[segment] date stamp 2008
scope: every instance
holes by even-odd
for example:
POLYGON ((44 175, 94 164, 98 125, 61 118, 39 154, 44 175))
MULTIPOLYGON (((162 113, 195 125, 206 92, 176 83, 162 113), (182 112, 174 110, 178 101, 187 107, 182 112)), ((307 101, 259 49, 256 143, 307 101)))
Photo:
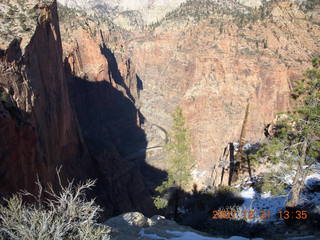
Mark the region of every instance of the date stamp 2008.
MULTIPOLYGON (((264 211, 257 211, 250 209, 248 210, 218 210, 212 211, 212 219, 227 219, 234 220, 238 219, 257 220, 264 220, 271 219, 272 214, 270 210, 264 211)), ((299 220, 306 220, 309 216, 308 212, 303 210, 297 210, 293 211, 283 210, 285 211, 280 211, 275 214, 281 219, 284 220, 294 219, 299 220)))
POLYGON ((212 211, 212 219, 231 219, 229 220, 236 219, 244 219, 253 220, 258 218, 259 219, 270 219, 271 217, 271 211, 258 211, 260 212, 253 210, 215 210, 217 211, 212 211))

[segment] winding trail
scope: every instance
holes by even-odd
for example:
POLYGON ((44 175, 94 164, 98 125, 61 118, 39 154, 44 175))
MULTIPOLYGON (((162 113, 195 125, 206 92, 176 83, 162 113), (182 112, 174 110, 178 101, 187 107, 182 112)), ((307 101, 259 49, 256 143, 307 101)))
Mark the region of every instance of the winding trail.
POLYGON ((138 158, 140 156, 145 155, 149 152, 147 151, 158 149, 163 149, 163 148, 169 141, 168 133, 167 130, 160 126, 151 122, 148 123, 152 125, 150 126, 154 126, 161 130, 160 131, 164 133, 165 136, 164 143, 163 145, 158 145, 150 147, 144 148, 141 149, 124 157, 127 160, 132 160, 138 158))

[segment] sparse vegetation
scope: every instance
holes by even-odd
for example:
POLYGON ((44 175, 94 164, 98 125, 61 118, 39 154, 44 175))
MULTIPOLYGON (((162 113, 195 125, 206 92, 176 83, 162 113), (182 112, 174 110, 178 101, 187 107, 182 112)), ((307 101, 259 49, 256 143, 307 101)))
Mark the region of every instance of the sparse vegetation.
POLYGON ((316 8, 316 6, 319 6, 320 4, 320 2, 317 0, 307 0, 303 2, 301 6, 301 7, 304 11, 308 11, 312 10, 316 8))
POLYGON ((236 13, 241 12, 245 10, 242 6, 230 1, 230 3, 216 1, 204 0, 199 1, 193 0, 188 0, 180 5, 180 7, 167 14, 161 22, 170 20, 175 19, 183 19, 193 22, 191 21, 197 22, 210 16, 219 15, 236 15, 236 13))
POLYGON ((157 195, 154 199, 154 204, 157 209, 163 209, 167 207, 168 205, 168 200, 162 197, 158 196, 157 195))
MULTIPOLYGON (((224 2, 226 1, 196 0, 188 0, 180 5, 180 7, 166 14, 164 18, 160 21, 151 25, 151 29, 156 27, 167 21, 176 20, 184 20, 188 22, 198 22, 209 17, 215 18, 217 22, 221 22, 221 18, 231 18, 234 23, 241 29, 249 24, 257 22, 258 20, 262 20, 266 19, 270 16, 271 12, 269 9, 269 5, 274 1, 263 2, 265 3, 258 9, 248 8, 234 1, 224 2)), ((220 26, 219 32, 222 33, 223 29, 221 25, 220 26)), ((213 24, 213 18, 209 21, 213 24)), ((249 28, 252 27, 250 24, 249 28)))
POLYGON ((190 183, 191 177, 190 173, 192 165, 194 160, 192 159, 190 146, 189 135, 185 125, 185 120, 182 111, 182 109, 178 107, 173 115, 172 115, 174 120, 173 131, 170 142, 168 143, 166 147, 168 155, 168 168, 169 176, 167 181, 163 183, 164 184, 157 189, 161 192, 169 186, 175 184, 184 189, 188 187, 190 183))
POLYGON ((169 168, 169 181, 177 184, 184 189, 188 187, 190 183, 191 179, 190 171, 194 161, 191 155, 191 149, 189 137, 189 133, 186 127, 185 119, 182 112, 182 109, 178 107, 173 115, 174 122, 172 138, 169 144, 166 146, 167 148, 169 159, 168 158, 169 168))
POLYGON ((39 14, 34 7, 35 3, 29 0, 23 2, 19 1, 13 2, 4 1, 0 9, 0 27, 1 39, 2 43, 9 44, 14 38, 21 37, 31 36, 31 30, 35 28, 37 24, 36 20, 39 14))
MULTIPOLYGON (((191 155, 191 152, 189 138, 189 134, 186 128, 185 124, 185 120, 182 111, 182 109, 178 107, 172 116, 174 120, 173 128, 173 132, 171 137, 171 141, 166 146, 168 158, 168 176, 167 180, 162 183, 156 190, 162 195, 166 193, 168 189, 174 185, 178 188, 186 189, 190 186, 191 180, 191 168, 194 161, 191 155)), ((154 202, 157 208, 163 208, 167 207, 168 202, 163 199, 161 201, 161 197, 157 197, 154 202)))
POLYGON ((193 191, 192 195, 186 197, 184 202, 181 204, 181 208, 185 210, 185 213, 181 214, 177 220, 181 224, 190 226, 198 230, 202 231, 222 235, 228 235, 226 229, 233 228, 238 229, 245 226, 249 225, 243 221, 234 221, 217 219, 213 219, 213 211, 218 211, 224 209, 238 209, 238 206, 242 204, 243 200, 231 187, 225 186, 221 186, 213 191, 209 190, 193 191))
POLYGON ((38 183, 39 189, 39 193, 36 197, 29 193, 17 194, 6 200, 6 205, 0 205, 0 239, 15 240, 28 239, 32 240, 36 239, 41 240, 98 240, 107 239, 107 230, 104 226, 97 225, 97 221, 98 215, 101 211, 100 207, 95 204, 94 200, 88 201, 85 196, 85 191, 89 189, 95 184, 92 180, 77 186, 70 182, 67 187, 63 187, 61 193, 56 193, 51 189, 45 193, 50 197, 46 201, 42 201, 42 196, 43 192, 42 186, 38 183), (35 197, 36 203, 32 204, 23 202, 23 194, 35 197))
MULTIPOLYGON (((263 158, 275 164, 283 163, 289 167, 294 167, 297 169, 295 178, 292 187, 292 193, 291 204, 296 205, 305 178, 309 167, 319 159, 320 155, 320 144, 319 140, 320 136, 320 128, 319 124, 320 116, 320 60, 317 58, 312 61, 313 69, 308 70, 305 74, 305 78, 295 82, 295 86, 293 90, 292 96, 295 101, 296 108, 289 113, 280 115, 281 117, 273 127, 273 132, 269 139, 261 144, 258 151, 250 155, 250 158, 255 160, 263 158)), ((279 182, 271 179, 277 178, 277 174, 275 173, 266 177, 265 182, 261 189, 268 190, 281 191, 285 188, 277 183, 279 182)))
POLYGON ((284 182, 282 177, 284 173, 282 172, 270 172, 272 173, 268 173, 264 174, 262 184, 261 182, 261 186, 258 185, 257 188, 260 188, 260 192, 263 193, 268 193, 268 192, 272 195, 281 195, 286 193, 285 191, 288 187, 288 185, 284 182))

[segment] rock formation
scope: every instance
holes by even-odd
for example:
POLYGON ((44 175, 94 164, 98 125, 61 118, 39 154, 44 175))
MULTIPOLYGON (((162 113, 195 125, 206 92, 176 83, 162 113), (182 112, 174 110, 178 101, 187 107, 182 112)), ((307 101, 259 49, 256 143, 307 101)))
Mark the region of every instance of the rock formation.
POLYGON ((1 164, 4 172, 1 182, 1 188, 14 192, 23 188, 34 189, 36 176, 44 183, 51 182, 55 185, 57 184, 56 173, 56 168, 62 165, 65 172, 73 173, 69 176, 80 176, 82 169, 89 170, 88 166, 89 162, 85 160, 88 156, 86 148, 83 144, 73 110, 70 104, 62 60, 62 50, 56 6, 54 4, 50 6, 39 5, 37 10, 39 14, 35 31, 29 40, 24 49, 20 49, 20 41, 14 40, 4 52, 1 64, 2 69, 0 77, 2 92, 9 95, 12 100, 12 107, 8 109, 5 101, 3 104, 8 113, 1 119, 8 124, 8 128, 2 128, 2 135, 11 144, 9 149, 3 148, 1 164), (15 185, 10 183, 17 181, 15 185))
POLYGON ((186 0, 138 0, 134 1, 128 0, 108 0, 90 1, 68 0, 59 0, 60 3, 68 7, 89 10, 100 13, 107 14, 112 18, 114 22, 120 24, 120 26, 128 28, 135 25, 130 22, 132 21, 136 21, 140 19, 140 21, 136 22, 139 25, 146 25, 158 21, 164 17, 166 13, 167 13, 179 6, 179 4, 186 0))
POLYGON ((134 31, 123 30, 101 14, 91 15, 82 10, 77 10, 60 7, 61 35, 55 3, 33 5, 31 0, 25 5, 18 4, 10 8, 7 0, 0 4, 2 25, 12 32, 0 38, 0 97, 0 193, 8 194, 23 188, 34 191, 34 182, 38 174, 42 183, 58 184, 55 171, 62 164, 62 179, 70 178, 83 179, 89 177, 98 179, 95 195, 106 210, 106 215, 120 214, 125 211, 138 210, 148 214, 152 209, 152 204, 145 186, 154 187, 165 178, 166 162, 163 147, 168 140, 172 122, 171 114, 178 105, 182 106, 191 135, 192 152, 197 163, 193 170, 194 181, 201 187, 224 184, 227 177, 221 177, 223 166, 220 160, 227 145, 239 139, 248 99, 251 105, 247 123, 246 142, 254 142, 264 137, 264 126, 273 120, 277 112, 290 109, 289 95, 292 84, 309 65, 309 60, 320 50, 319 8, 306 9, 290 1, 266 3, 262 8, 249 10, 235 1, 195 1, 187 1, 156 24, 134 31))
MULTIPOLYGON (((189 227, 179 225, 174 221, 166 219, 162 216, 157 215, 150 218, 145 217, 142 213, 136 212, 130 212, 110 219, 103 224, 108 228, 108 233, 111 239, 127 240, 142 239, 146 240, 161 239, 168 240, 172 239, 179 240, 195 239, 204 240, 220 240, 224 239, 228 240, 246 240, 249 238, 234 236, 230 238, 226 239, 227 238, 211 237, 206 234, 207 233, 200 232, 189 227)), ((251 238, 254 240, 263 240, 260 238, 251 238)))
POLYGON ((114 80, 106 60, 99 46, 86 41, 85 34, 64 64, 56 1, 51 4, 43 4, 34 5, 37 12, 35 32, 27 34, 30 39, 21 39, 19 31, 15 32, 16 38, 1 51, 0 93, 1 93, 0 114, 0 156, 1 176, 0 193, 5 195, 25 189, 34 193, 36 189, 35 181, 38 177, 43 185, 51 183, 54 187, 58 187, 56 168, 62 167, 61 177, 63 181, 70 179, 83 180, 87 178, 97 178, 97 186, 94 190, 94 195, 106 210, 104 214, 108 216, 135 209, 148 213, 152 212, 152 204, 143 183, 139 168, 125 161, 121 154, 118 141, 120 133, 108 133, 109 130, 125 127, 126 121, 121 122, 121 114, 129 108, 131 116, 123 116, 131 124, 127 130, 134 131, 140 131, 136 123, 137 111, 132 103, 123 94, 110 84, 114 80), (110 120, 103 125, 105 119, 110 120), (98 57, 89 54, 96 53, 98 57), (82 98, 86 93, 88 97, 82 98))
POLYGON ((194 172, 195 180, 207 185, 220 184, 221 169, 218 169, 219 159, 228 143, 238 141, 245 113, 248 98, 251 108, 248 120, 247 142, 254 142, 264 137, 263 132, 264 126, 275 118, 277 112, 289 110, 290 105, 289 98, 291 85, 295 79, 300 78, 303 71, 309 67, 310 60, 314 54, 319 53, 319 40, 320 29, 318 23, 319 19, 315 21, 317 14, 317 8, 312 11, 303 11, 299 6, 289 2, 279 2, 266 5, 263 12, 253 12, 245 17, 229 14, 213 13, 203 20, 196 22, 189 17, 193 8, 188 5, 183 9, 179 9, 171 18, 164 21, 150 33, 137 39, 129 40, 129 49, 138 74, 144 85, 144 90, 140 93, 141 112, 148 120, 170 130, 171 119, 170 114, 178 104, 182 105, 192 137, 193 152, 198 164, 194 172), (210 179, 212 171, 214 176, 210 179))
MULTIPOLYGON (((142 114, 145 122, 142 126, 146 134, 146 148, 150 150, 146 156, 146 161, 154 167, 164 170, 166 165, 165 155, 160 148, 150 149, 156 146, 163 146, 159 131, 155 132, 150 129, 155 126, 159 126, 169 133, 172 121, 171 114, 177 105, 182 105, 191 132, 193 153, 197 163, 193 171, 195 181, 202 186, 221 184, 221 174, 222 170, 220 162, 225 146, 239 139, 247 102, 250 101, 251 109, 248 120, 247 142, 254 142, 263 138, 264 126, 273 120, 278 112, 288 110, 290 106, 289 99, 291 85, 309 65, 310 60, 319 50, 319 41, 318 8, 306 10, 303 5, 295 4, 296 1, 267 2, 259 9, 243 7, 240 3, 253 7, 250 1, 188 1, 168 14, 164 19, 142 31, 125 31, 115 25, 100 27, 102 34, 96 34, 94 41, 100 44, 104 41, 115 57, 107 60, 121 64, 126 59, 130 59, 130 83, 141 82, 137 93, 129 97, 142 114)), ((137 86, 127 84, 122 92, 137 92, 137 86)), ((78 34, 71 33, 71 39, 78 34)), ((121 88, 121 84, 111 83, 121 88)), ((227 184, 228 180, 223 180, 223 184, 227 184)), ((88 32, 93 32, 93 25, 88 32)), ((126 71, 124 66, 121 76, 126 71)))

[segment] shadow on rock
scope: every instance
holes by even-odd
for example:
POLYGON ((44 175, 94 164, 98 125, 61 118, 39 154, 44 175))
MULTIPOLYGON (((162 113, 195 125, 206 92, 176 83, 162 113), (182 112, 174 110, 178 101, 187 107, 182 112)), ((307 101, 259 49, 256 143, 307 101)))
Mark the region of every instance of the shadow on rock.
MULTIPOLYGON (((153 177, 158 176, 162 182, 168 174, 152 167, 145 162, 147 141, 144 131, 140 128, 138 123, 143 117, 136 108, 133 102, 129 99, 120 91, 116 89, 107 81, 94 82, 84 78, 75 77, 67 68, 71 102, 74 106, 83 136, 83 139, 93 160, 94 170, 91 177, 98 179, 95 193, 98 197, 98 203, 105 207, 105 216, 112 216, 131 211, 139 211, 149 216, 155 213, 152 198, 146 186, 146 181, 141 173, 141 169, 148 169, 148 171, 153 173, 153 177)), ((120 73, 116 70, 112 70, 117 78, 120 73)), ((116 62, 114 58, 114 66, 116 69, 116 62)))

